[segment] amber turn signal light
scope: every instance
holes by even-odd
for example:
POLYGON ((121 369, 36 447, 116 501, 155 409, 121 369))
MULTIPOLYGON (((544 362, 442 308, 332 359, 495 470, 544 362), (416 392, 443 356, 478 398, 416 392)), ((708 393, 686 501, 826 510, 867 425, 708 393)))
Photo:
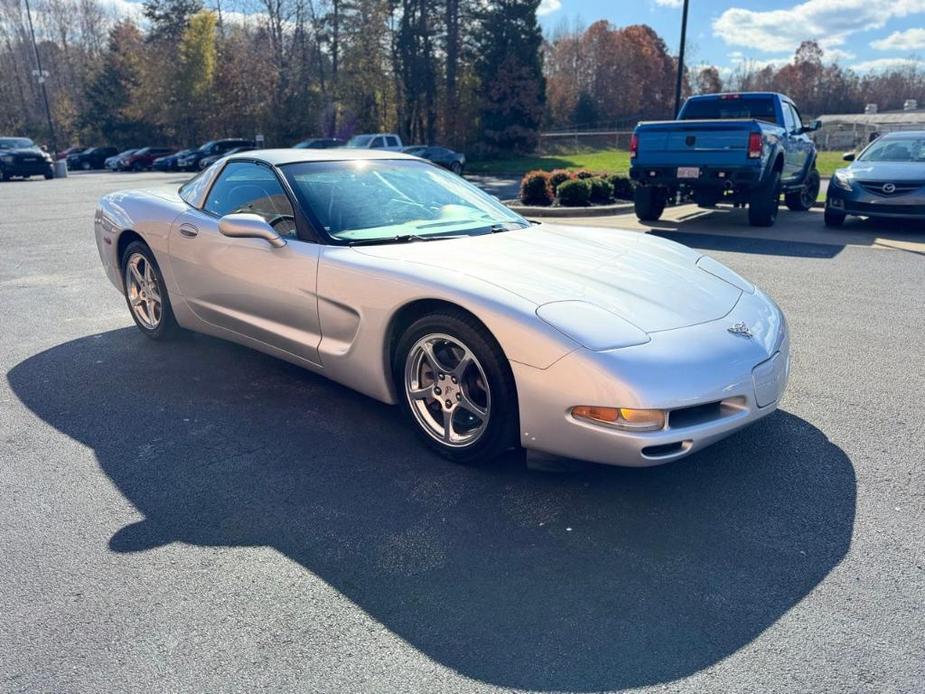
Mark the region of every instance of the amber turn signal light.
POLYGON ((666 417, 664 410, 620 408, 595 406, 574 406, 571 411, 573 417, 628 430, 641 431, 651 431, 664 428, 666 417))

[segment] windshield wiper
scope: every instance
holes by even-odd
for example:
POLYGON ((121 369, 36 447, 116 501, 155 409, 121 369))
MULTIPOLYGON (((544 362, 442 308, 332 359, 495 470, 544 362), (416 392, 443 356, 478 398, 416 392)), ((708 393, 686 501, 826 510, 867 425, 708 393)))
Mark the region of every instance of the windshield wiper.
POLYGON ((464 234, 444 235, 427 235, 405 234, 391 237, 381 238, 358 239, 348 242, 347 246, 357 246, 407 243, 419 241, 431 241, 461 238, 468 236, 464 234))

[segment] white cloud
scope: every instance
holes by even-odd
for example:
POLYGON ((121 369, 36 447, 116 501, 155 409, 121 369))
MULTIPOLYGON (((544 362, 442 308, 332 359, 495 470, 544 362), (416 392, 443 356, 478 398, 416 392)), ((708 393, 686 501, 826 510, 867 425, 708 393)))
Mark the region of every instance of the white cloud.
POLYGON ((899 70, 915 69, 921 71, 925 70, 925 60, 909 58, 881 58, 854 64, 850 66, 854 71, 859 73, 880 72, 899 70))
POLYGON ((655 4, 663 7, 676 8, 681 8, 683 4, 683 0, 654 0, 655 4))
POLYGON ((555 12, 561 9, 561 0, 542 0, 537 10, 537 14, 541 16, 555 12))
POLYGON ((872 47, 878 50, 918 50, 925 49, 925 29, 921 28, 912 28, 905 31, 897 31, 882 39, 876 40, 871 43, 872 47))
POLYGON ((823 58, 828 61, 844 61, 853 60, 856 56, 856 54, 852 52, 838 48, 826 48, 823 58))
POLYGON ((757 11, 736 7, 725 10, 713 23, 714 34, 730 45, 745 46, 766 52, 794 51, 802 40, 815 39, 824 50, 841 45, 853 34, 863 31, 882 28, 890 19, 925 12, 925 0, 807 0, 788 9, 757 11))

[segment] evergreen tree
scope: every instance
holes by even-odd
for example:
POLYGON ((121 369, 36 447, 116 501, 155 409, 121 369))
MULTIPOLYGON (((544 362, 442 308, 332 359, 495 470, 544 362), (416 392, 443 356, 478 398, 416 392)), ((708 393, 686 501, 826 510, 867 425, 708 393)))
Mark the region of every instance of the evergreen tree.
POLYGON ((166 40, 174 42, 179 41, 188 24, 191 17, 203 9, 203 0, 143 0, 143 14, 150 23, 149 39, 153 41, 166 40))
POLYGON ((545 105, 545 83, 542 58, 543 35, 535 14, 541 0, 491 0, 482 12, 477 41, 480 56, 476 66, 481 84, 481 123, 484 139, 490 147, 501 150, 530 151, 536 146, 545 105))

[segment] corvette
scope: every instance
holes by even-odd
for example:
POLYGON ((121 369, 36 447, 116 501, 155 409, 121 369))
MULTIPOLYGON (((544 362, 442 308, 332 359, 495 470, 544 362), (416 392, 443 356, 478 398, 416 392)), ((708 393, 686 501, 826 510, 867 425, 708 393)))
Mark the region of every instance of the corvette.
POLYGON ((512 448, 608 464, 646 467, 680 459, 775 411, 791 371, 787 322, 774 302, 751 283, 713 259, 687 247, 643 233, 530 223, 453 173, 405 154, 364 150, 287 150, 248 151, 220 160, 174 192, 124 191, 102 197, 95 215, 96 244, 109 279, 123 293, 134 322, 148 338, 167 339, 181 327, 231 340, 305 367, 378 400, 399 405, 418 435, 437 452, 460 463, 488 460, 512 448))

